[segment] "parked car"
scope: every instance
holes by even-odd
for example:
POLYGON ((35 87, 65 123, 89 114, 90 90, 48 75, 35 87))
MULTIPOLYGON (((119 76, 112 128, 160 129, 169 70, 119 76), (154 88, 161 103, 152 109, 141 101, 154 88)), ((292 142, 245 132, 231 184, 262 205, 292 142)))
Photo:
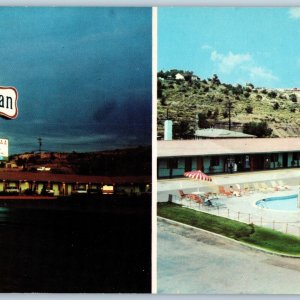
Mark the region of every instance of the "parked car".
POLYGON ((6 187, 4 192, 6 193, 4 194, 13 195, 19 195, 20 191, 17 187, 6 187))
POLYGON ((52 196, 54 196, 54 191, 51 189, 46 189, 45 191, 44 189, 43 195, 52 196))
POLYGON ((77 188, 71 191, 72 195, 83 195, 88 193, 86 189, 84 188, 77 188))
POLYGON ((100 189, 96 188, 91 188, 87 190, 87 193, 93 195, 97 195, 101 194, 102 191, 100 189))

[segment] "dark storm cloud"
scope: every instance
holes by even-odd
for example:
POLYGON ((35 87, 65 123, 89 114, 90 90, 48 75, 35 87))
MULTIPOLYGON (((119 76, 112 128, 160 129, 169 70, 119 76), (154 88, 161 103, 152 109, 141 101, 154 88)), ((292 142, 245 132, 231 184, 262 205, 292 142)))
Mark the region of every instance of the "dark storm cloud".
POLYGON ((151 143, 151 8, 37 8, 29 7, 27 8, 0 8, 0 32, 1 36, 0 55, 0 85, 15 86, 19 92, 19 118, 11 121, 0 120, 0 133, 11 140, 11 153, 35 150, 37 146, 37 137, 41 136, 47 149, 63 151, 92 151, 147 144, 151 143))

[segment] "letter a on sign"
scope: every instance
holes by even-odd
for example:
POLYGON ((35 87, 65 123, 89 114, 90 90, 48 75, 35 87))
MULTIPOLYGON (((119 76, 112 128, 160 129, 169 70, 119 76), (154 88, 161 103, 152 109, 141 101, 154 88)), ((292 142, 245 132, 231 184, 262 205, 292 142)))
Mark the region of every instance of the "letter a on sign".
POLYGON ((17 118, 18 114, 17 102, 18 98, 18 93, 15 87, 1 87, 0 85, 0 117, 2 117, 8 119, 13 119, 17 118))

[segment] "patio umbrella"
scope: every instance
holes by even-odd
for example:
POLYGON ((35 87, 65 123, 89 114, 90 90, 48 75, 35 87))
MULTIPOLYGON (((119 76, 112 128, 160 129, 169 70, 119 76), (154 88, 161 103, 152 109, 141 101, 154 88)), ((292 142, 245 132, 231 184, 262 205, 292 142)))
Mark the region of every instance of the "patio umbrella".
POLYGON ((192 171, 186 172, 185 171, 184 176, 190 178, 202 181, 212 181, 212 178, 201 171, 199 170, 194 170, 196 171, 192 171))
MULTIPOLYGON (((209 176, 202 172, 203 171, 198 170, 194 170, 194 171, 185 172, 184 175, 186 177, 200 181, 204 183, 205 181, 205 184, 208 188, 213 190, 215 193, 217 189, 217 186, 215 180, 212 180, 212 177, 209 176)), ((199 190, 199 185, 198 187, 198 192, 199 190)))

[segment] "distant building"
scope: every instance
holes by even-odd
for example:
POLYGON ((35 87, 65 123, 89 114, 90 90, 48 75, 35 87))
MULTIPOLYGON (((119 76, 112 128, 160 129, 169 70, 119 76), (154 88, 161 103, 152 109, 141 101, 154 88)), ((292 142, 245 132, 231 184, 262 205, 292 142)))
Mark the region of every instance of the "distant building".
POLYGON ((183 75, 179 73, 178 72, 175 76, 175 79, 178 80, 184 80, 185 79, 183 75))
POLYGON ((201 79, 197 76, 196 75, 192 75, 191 78, 192 81, 196 81, 201 79))
POLYGON ((221 129, 210 128, 206 129, 199 129, 195 131, 195 139, 205 139, 226 138, 255 138, 256 136, 240 132, 230 131, 225 129, 221 129))

